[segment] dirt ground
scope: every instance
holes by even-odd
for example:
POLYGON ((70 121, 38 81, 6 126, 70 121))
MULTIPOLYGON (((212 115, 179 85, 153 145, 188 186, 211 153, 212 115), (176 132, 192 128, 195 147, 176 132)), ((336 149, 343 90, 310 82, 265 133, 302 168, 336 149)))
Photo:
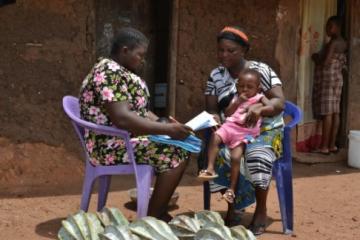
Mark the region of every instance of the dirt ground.
MULTIPOLYGON (((41 239, 55 239, 61 220, 71 213, 76 212, 79 207, 82 181, 82 162, 76 154, 70 153, 61 148, 47 146, 43 144, 11 144, 4 139, 0 139, 0 240, 41 239)), ((280 240, 285 239, 360 239, 360 207, 359 203, 360 195, 360 189, 358 185, 360 174, 359 170, 348 168, 345 162, 337 162, 333 163, 313 164, 294 163, 294 179, 295 233, 291 236, 283 235, 277 196, 274 180, 272 183, 268 203, 269 226, 266 233, 258 239, 280 240)), ((202 188, 200 183, 195 180, 197 162, 193 161, 189 166, 177 191, 181 194, 177 206, 170 209, 173 215, 202 209, 202 188)), ((135 185, 132 178, 120 176, 113 178, 111 191, 107 205, 117 207, 131 220, 135 217, 134 205, 130 201, 127 190, 135 185)), ((212 204, 212 209, 225 214, 226 204, 219 200, 219 195, 213 193, 212 204)), ((250 221, 254 206, 248 208, 242 217, 242 223, 246 225, 250 221)), ((96 196, 94 193, 89 210, 94 211, 96 207, 96 196)))

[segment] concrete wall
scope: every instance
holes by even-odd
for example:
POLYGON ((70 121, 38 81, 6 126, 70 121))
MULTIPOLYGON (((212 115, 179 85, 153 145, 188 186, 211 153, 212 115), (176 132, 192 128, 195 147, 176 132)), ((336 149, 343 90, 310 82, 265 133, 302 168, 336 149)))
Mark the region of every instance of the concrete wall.
POLYGON ((215 5, 213 1, 207 0, 191 1, 180 1, 179 31, 177 79, 176 115, 180 120, 185 121, 204 109, 204 98, 203 94, 210 71, 217 65, 216 48, 216 34, 226 25, 237 25, 243 27, 248 33, 251 43, 251 48, 246 58, 266 62, 279 74, 283 81, 286 96, 292 100, 296 99, 295 65, 296 53, 296 37, 299 20, 298 3, 290 0, 251 1, 245 0, 218 0, 215 5))
POLYGON ((9 138, 14 141, 25 142, 45 142, 52 145, 71 144, 75 139, 69 123, 62 111, 61 100, 64 95, 71 94, 76 95, 82 80, 94 59, 94 10, 93 1, 81 0, 76 1, 72 0, 18 0, 15 4, 7 5, 0 8, 0 50, 1 54, 0 63, 0 136, 9 138))

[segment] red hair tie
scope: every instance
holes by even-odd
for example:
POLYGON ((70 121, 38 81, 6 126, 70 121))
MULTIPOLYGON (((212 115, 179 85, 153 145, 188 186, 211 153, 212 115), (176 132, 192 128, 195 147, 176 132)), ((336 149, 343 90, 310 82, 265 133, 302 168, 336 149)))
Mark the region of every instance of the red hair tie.
POLYGON ((236 35, 246 42, 247 44, 248 42, 248 38, 246 34, 240 30, 232 27, 226 27, 220 32, 230 32, 236 35))

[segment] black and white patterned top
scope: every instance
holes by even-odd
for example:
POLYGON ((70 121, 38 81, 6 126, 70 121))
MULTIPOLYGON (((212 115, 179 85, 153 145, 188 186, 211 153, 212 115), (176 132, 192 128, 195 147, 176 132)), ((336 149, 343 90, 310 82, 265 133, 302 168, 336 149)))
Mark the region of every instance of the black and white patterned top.
MULTIPOLYGON (((231 99, 237 92, 236 84, 238 79, 234 79, 229 72, 228 69, 222 66, 220 66, 214 69, 213 69, 207 82, 207 86, 206 88, 205 95, 217 96, 218 100, 219 108, 222 109, 228 105, 231 99)), ((249 65, 248 68, 257 70, 261 76, 261 85, 264 92, 268 91, 274 86, 278 85, 281 86, 282 84, 276 73, 271 69, 271 67, 264 63, 256 61, 249 61, 249 65)))

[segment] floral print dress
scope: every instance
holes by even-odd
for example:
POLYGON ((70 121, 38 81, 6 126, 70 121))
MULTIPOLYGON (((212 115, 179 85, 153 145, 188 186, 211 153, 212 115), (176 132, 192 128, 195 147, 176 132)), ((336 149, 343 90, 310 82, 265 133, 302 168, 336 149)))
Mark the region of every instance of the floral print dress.
MULTIPOLYGON (((80 92, 80 114, 83 119, 97 124, 109 126, 113 125, 105 108, 105 104, 111 102, 127 102, 131 111, 135 112, 138 116, 147 118, 148 114, 148 110, 149 92, 145 82, 138 76, 114 61, 106 58, 100 58, 84 80, 80 92)), ((189 153, 181 148, 149 141, 148 136, 138 136, 131 139, 131 141, 134 151, 136 162, 140 164, 148 164, 154 167, 157 173, 163 172, 176 167, 183 161, 189 158, 189 153)), ((121 138, 97 134, 89 130, 85 130, 85 141, 90 160, 93 165, 112 165, 129 163, 124 141, 121 138)))

